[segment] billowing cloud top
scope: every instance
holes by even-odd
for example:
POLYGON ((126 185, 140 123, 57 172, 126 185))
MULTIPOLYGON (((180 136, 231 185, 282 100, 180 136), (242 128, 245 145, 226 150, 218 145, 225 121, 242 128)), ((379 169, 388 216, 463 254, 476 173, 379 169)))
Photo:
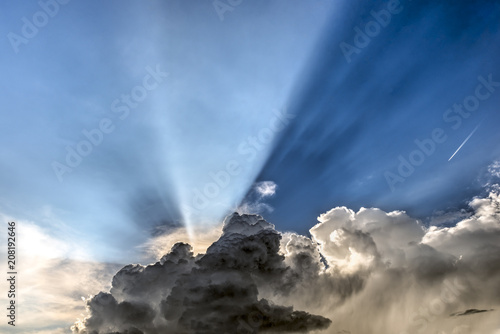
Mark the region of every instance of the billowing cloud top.
POLYGON ((290 277, 294 276, 293 270, 286 265, 284 256, 280 252, 281 235, 267 222, 261 217, 256 215, 241 215, 234 213, 225 220, 222 235, 218 241, 212 244, 204 255, 194 256, 190 245, 183 243, 176 243, 168 254, 155 264, 147 266, 135 265, 126 266, 115 275, 110 293, 101 292, 88 301, 89 317, 73 327, 76 333, 233 333, 235 329, 252 333, 256 328, 276 332, 306 332, 310 330, 327 328, 331 321, 327 318, 302 311, 294 311, 292 306, 281 306, 259 296, 259 288, 284 290, 284 282, 290 283, 290 277))
POLYGON ((500 324, 498 320, 500 267, 500 198, 497 187, 492 187, 488 196, 474 198, 470 203, 472 213, 453 227, 425 226, 402 211, 386 212, 373 208, 362 208, 357 213, 345 207, 337 207, 320 216, 319 223, 310 230, 311 237, 279 232, 260 216, 234 213, 225 219, 220 238, 207 249, 205 254, 193 254, 191 246, 181 242, 174 244, 169 253, 152 266, 128 265, 116 274, 109 293, 102 292, 87 300, 88 317, 72 326, 75 333, 140 333, 144 334, 167 333, 290 333, 323 330, 330 333, 499 333, 500 324))

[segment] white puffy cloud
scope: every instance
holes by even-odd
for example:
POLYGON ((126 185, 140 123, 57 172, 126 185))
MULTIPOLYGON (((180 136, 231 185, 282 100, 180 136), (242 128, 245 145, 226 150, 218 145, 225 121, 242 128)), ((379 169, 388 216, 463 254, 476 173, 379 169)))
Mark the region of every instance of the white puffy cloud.
POLYGON ((262 197, 267 197, 275 195, 277 187, 276 183, 272 181, 263 181, 256 183, 254 187, 256 191, 262 197))
POLYGON ((420 222, 411 218, 403 212, 397 211, 387 213, 377 208, 361 208, 357 213, 345 207, 339 207, 319 216, 319 223, 310 230, 313 240, 317 241, 322 247, 322 254, 332 262, 342 261, 345 266, 338 267, 350 271, 368 267, 375 264, 375 260, 379 259, 397 266, 405 262, 407 249, 412 243, 419 242, 424 234, 423 228, 420 222))
MULTIPOLYGON (((488 197, 476 197, 469 203, 471 212, 453 227, 425 227, 418 221, 399 211, 387 213, 378 209, 362 209, 356 212, 344 207, 335 208, 317 218, 321 222, 311 229, 312 239, 318 242, 320 252, 331 267, 325 270, 325 275, 330 275, 330 279, 340 282, 336 272, 362 281, 362 288, 355 290, 329 313, 323 313, 333 320, 332 327, 354 333, 378 333, 382 332, 401 333, 488 333, 499 327, 497 310, 500 305, 500 293, 497 286, 500 281, 500 207, 498 188, 492 187, 488 197), (476 312, 464 312, 468 309, 494 310, 488 313, 476 312), (463 313, 463 318, 449 316, 453 313, 463 313)), ((313 312, 319 312, 329 308, 328 302, 322 302, 318 309, 312 299, 304 303, 296 303, 297 307, 306 307, 313 312)), ((324 285, 328 295, 331 301, 332 290, 324 285)))
POLYGON ((422 242, 433 247, 438 250, 452 254, 457 257, 465 257, 474 256, 482 249, 490 247, 500 247, 500 198, 498 192, 492 191, 487 198, 474 198, 469 204, 474 211, 473 215, 459 222, 455 226, 442 228, 436 227, 431 227, 423 238, 422 242))

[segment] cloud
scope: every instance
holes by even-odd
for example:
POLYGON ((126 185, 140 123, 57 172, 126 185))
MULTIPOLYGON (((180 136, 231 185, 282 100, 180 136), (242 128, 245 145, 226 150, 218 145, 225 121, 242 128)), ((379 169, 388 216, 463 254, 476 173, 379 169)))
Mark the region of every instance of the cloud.
POLYGON ((191 246, 185 243, 178 243, 158 262, 150 266, 132 265, 126 266, 115 275, 110 293, 101 292, 86 302, 89 315, 84 321, 75 324, 74 331, 78 333, 161 333, 168 331, 172 333, 232 333, 236 329, 240 332, 247 330, 264 330, 276 332, 307 332, 311 330, 326 329, 332 321, 322 316, 294 310, 292 306, 281 306, 268 299, 260 298, 259 292, 262 287, 278 291, 284 290, 282 282, 287 281, 291 273, 280 250, 281 234, 270 224, 257 215, 241 215, 234 213, 225 219, 221 237, 209 247, 204 255, 194 256, 191 246))
POLYGON ((261 195, 262 198, 272 196, 276 193, 277 185, 272 181, 262 181, 255 184, 255 189, 257 193, 261 195))
POLYGON ((481 171, 478 180, 481 185, 482 186, 488 189, 497 187, 498 189, 498 184, 500 181, 500 160, 495 160, 484 169, 481 171))
POLYGON ((459 210, 441 211, 436 211, 433 216, 429 217, 429 225, 440 226, 450 225, 454 225, 462 220, 471 216, 471 213, 464 209, 459 210))
POLYGON ((329 262, 344 261, 346 265, 338 267, 344 269, 348 267, 366 266, 378 259, 397 265, 401 264, 405 261, 407 252, 413 242, 418 242, 424 234, 423 228, 418 220, 413 219, 400 210, 388 213, 376 208, 361 208, 357 213, 345 207, 337 207, 317 218, 320 222, 310 230, 313 239, 322 245, 323 254, 329 262))
POLYGON ((465 259, 476 256, 477 253, 490 247, 499 247, 500 235, 500 229, 499 225, 500 219, 500 198, 498 192, 492 191, 486 198, 475 197, 468 205, 475 211, 473 215, 457 223, 455 226, 442 228, 434 227, 430 227, 423 239, 422 242, 444 252, 450 253, 457 257, 463 256, 465 259))
MULTIPOLYGON (((354 276, 362 280, 362 288, 355 291, 330 313, 324 313, 338 325, 337 329, 347 330, 354 333, 377 333, 386 331, 397 333, 452 332, 464 324, 447 319, 446 315, 464 308, 480 307, 497 308, 500 302, 500 295, 495 287, 500 277, 500 271, 495 263, 499 263, 500 225, 498 192, 493 191, 486 197, 475 197, 469 204, 472 213, 452 227, 425 227, 417 220, 400 211, 386 213, 380 210, 363 208, 356 212, 344 207, 335 208, 319 217, 320 223, 311 229, 312 238, 320 244, 320 252, 331 266, 327 271, 354 276), (355 320, 362 314, 371 314, 361 322, 355 320)), ((494 315, 472 320, 467 324, 469 330, 487 333, 498 327, 494 315)), ((312 305, 312 300, 298 306, 312 305)), ((319 310, 329 307, 327 302, 319 310)))
POLYGON ((136 264, 126 266, 115 275, 109 293, 102 292, 87 301, 88 317, 74 325, 74 333, 170 333, 210 333, 305 332, 322 330, 326 333, 377 333, 386 332, 402 334, 435 332, 454 333, 491 333, 499 327, 497 312, 500 302, 498 283, 500 279, 500 194, 493 188, 487 196, 474 198, 469 202, 470 212, 454 226, 426 226, 402 211, 385 212, 376 208, 362 208, 356 212, 346 207, 337 207, 319 216, 318 224, 311 228, 309 237, 290 232, 281 233, 259 215, 233 214, 225 219, 219 239, 213 242, 203 254, 195 254, 192 247, 184 242, 177 243, 155 264, 144 266, 136 264))
POLYGON ((236 212, 244 214, 249 214, 254 213, 261 214, 267 212, 272 212, 274 209, 270 205, 263 202, 263 200, 268 198, 274 196, 278 187, 277 184, 272 181, 263 181, 259 182, 256 182, 251 189, 247 194, 240 205, 236 210, 236 212))
MULTIPOLYGON (((86 311, 81 299, 103 289, 109 289, 112 276, 122 265, 111 263, 102 263, 92 260, 81 245, 68 235, 64 239, 48 233, 46 229, 34 222, 22 220, 0 213, 0 220, 5 221, 16 221, 17 261, 17 291, 16 300, 19 310, 16 326, 21 327, 24 333, 31 334, 68 333, 71 324, 86 311)), ((0 326, 0 332, 8 334, 12 327, 3 322, 0 326)), ((8 304, 7 293, 0 295, 0 302, 3 306, 8 304)), ((6 258, 4 251, 7 247, 2 247, 2 257, 6 258)), ((3 289, 7 291, 6 285, 1 285, 3 289)))
POLYGON ((494 178, 500 179, 500 161, 494 161, 493 163, 488 166, 488 171, 490 175, 494 178))
POLYGON ((493 311, 493 309, 485 310, 471 309, 469 309, 463 312, 459 312, 451 314, 451 316, 462 316, 475 314, 480 313, 493 311))
POLYGON ((45 329, 29 331, 30 332, 25 332, 25 334, 65 334, 70 333, 67 326, 64 327, 56 328, 45 329))

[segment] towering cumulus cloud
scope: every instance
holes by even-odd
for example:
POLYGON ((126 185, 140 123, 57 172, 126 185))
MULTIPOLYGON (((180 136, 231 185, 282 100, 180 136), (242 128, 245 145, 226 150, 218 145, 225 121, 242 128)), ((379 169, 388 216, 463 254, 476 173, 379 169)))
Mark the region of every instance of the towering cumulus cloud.
POLYGON ((500 333, 498 310, 500 306, 500 198, 497 186, 492 186, 488 196, 474 198, 470 203, 471 214, 451 227, 425 226, 402 211, 386 212, 373 208, 361 208, 357 213, 345 207, 337 207, 318 217, 319 223, 310 230, 311 237, 279 232, 260 216, 234 213, 225 219, 221 237, 208 248, 205 254, 194 255, 190 245, 179 242, 153 266, 128 265, 116 274, 109 293, 101 292, 87 300, 88 317, 73 326, 74 333, 98 334, 107 333, 151 334, 160 333, 286 333, 320 331, 327 333, 394 333, 399 334, 422 333, 500 333))
POLYGON ((285 258, 280 252, 280 235, 273 226, 257 215, 240 215, 236 213, 225 219, 222 237, 208 248, 206 254, 194 257, 190 245, 183 243, 176 243, 170 252, 153 265, 148 266, 132 265, 126 266, 114 276, 110 293, 100 293, 88 301, 90 316, 82 322, 74 325, 74 332, 81 333, 232 333, 236 331, 242 333, 251 333, 257 330, 277 332, 307 332, 311 330, 327 328, 331 321, 327 318, 302 311, 294 311, 292 306, 280 306, 267 299, 259 298, 259 291, 261 287, 271 290, 288 290, 292 287, 283 287, 283 281, 291 282, 290 277, 294 276, 293 270, 285 263, 285 258))

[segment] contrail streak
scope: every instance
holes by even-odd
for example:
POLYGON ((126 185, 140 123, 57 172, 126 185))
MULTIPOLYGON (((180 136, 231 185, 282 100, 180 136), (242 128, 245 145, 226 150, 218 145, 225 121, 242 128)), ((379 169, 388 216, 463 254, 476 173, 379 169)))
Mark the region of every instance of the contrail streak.
POLYGON ((462 143, 458 148, 448 160, 449 161, 454 157, 463 146, 471 137, 476 131, 479 127, 481 123, 479 123, 469 135, 462 143))

